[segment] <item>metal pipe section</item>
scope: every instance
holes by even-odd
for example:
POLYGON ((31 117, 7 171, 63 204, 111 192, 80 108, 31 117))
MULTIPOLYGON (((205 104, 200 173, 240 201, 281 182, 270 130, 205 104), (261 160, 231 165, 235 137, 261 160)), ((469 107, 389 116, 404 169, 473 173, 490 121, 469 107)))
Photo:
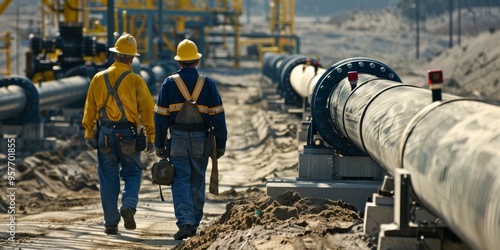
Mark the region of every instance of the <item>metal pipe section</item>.
POLYGON ((38 86, 36 88, 40 98, 39 107, 38 107, 40 111, 47 110, 54 107, 59 107, 81 101, 85 99, 90 81, 87 77, 77 76, 72 76, 74 77, 63 78, 56 80, 44 82, 38 86))
POLYGON ((6 87, 0 88, 0 121, 16 115, 22 113, 25 107, 27 102, 27 98, 22 88, 18 86, 11 86, 7 88, 6 87))
MULTIPOLYGON (((64 74, 64 78, 46 82, 36 85, 26 78, 22 77, 16 77, 0 79, 0 121, 5 124, 41 123, 40 112, 54 107, 71 106, 83 108, 85 98, 87 93, 91 78, 99 71, 104 69, 99 67, 82 65, 71 68, 64 74)), ((176 70, 176 65, 169 63, 157 62, 149 66, 141 66, 140 62, 137 58, 132 65, 133 71, 140 74, 146 82, 151 93, 156 93, 158 82, 162 82, 168 75, 176 70)))
POLYGON ((291 85, 298 95, 304 98, 308 98, 308 102, 310 103, 310 99, 312 96, 313 91, 316 83, 319 79, 322 74, 326 71, 326 69, 313 66, 309 65, 300 65, 293 68, 290 74, 290 81, 291 85))
POLYGON ((75 76, 64 78, 57 80, 44 82, 37 86, 27 79, 22 77, 17 77, 0 79, 0 119, 3 123, 12 124, 37 123, 41 122, 40 112, 51 108, 64 106, 81 101, 86 97, 89 82, 88 78, 80 76, 75 76))
POLYGON ((475 249, 496 249, 500 244, 500 201, 497 196, 500 191, 500 154, 498 150, 500 146, 500 107, 487 104, 450 95, 443 95, 443 101, 433 103, 431 91, 400 83, 399 77, 386 65, 368 58, 351 58, 333 65, 322 75, 315 87, 311 109, 313 125, 321 135, 344 154, 366 153, 392 174, 398 168, 407 169, 411 174, 412 187, 418 200, 427 208, 446 222, 448 226, 468 244, 475 249), (347 71, 356 71, 361 74, 355 87, 346 80, 347 71))
POLYGON ((2 93, 0 96, 1 109, 0 107, 0 121, 4 124, 39 123, 41 120, 40 113, 38 109, 39 103, 39 97, 37 89, 34 86, 29 80, 23 77, 12 77, 8 78, 0 79, 0 89, 2 93))
POLYGON ((271 53, 266 53, 264 59, 263 70, 263 74, 270 78, 275 83, 277 83, 277 88, 278 92, 285 100, 285 104, 301 106, 303 105, 304 98, 309 97, 308 89, 309 83, 315 76, 320 75, 324 70, 316 59, 301 55, 295 55, 287 56, 271 53))
POLYGON ((165 79, 166 78, 170 75, 175 72, 179 69, 179 67, 176 62, 170 61, 156 61, 158 62, 151 63, 149 66, 154 74, 157 82, 161 85, 165 79))

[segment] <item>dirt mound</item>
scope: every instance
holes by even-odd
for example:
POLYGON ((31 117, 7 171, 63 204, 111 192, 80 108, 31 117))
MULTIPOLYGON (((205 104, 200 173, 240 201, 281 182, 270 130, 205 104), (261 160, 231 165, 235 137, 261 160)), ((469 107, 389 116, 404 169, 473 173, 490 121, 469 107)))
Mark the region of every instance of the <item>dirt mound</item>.
POLYGON ((253 201, 248 199, 231 202, 227 204, 225 213, 204 228, 197 235, 178 245, 175 249, 304 249, 323 249, 327 246, 331 249, 371 249, 373 246, 369 239, 361 234, 362 215, 351 205, 342 201, 336 201, 320 198, 302 198, 296 191, 288 191, 275 199, 265 195, 253 201), (349 233, 348 237, 356 239, 347 243, 342 240, 344 233, 349 233))
MULTIPOLYGON (((22 200, 22 204, 18 206, 18 213, 31 214, 47 211, 63 210, 72 207, 98 203, 100 202, 99 193, 99 186, 97 172, 97 156, 95 151, 89 151, 81 138, 69 138, 69 139, 57 141, 61 144, 56 151, 40 151, 28 156, 18 157, 20 161, 16 162, 15 173, 16 200, 22 200)), ((154 156, 144 153, 142 159, 145 170, 151 166, 154 156)), ((0 197, 0 212, 7 212, 8 207, 4 200, 4 197, 0 197)), ((6 175, 7 168, 0 169, 0 174, 6 175)), ((5 188, 8 182, 0 182, 0 188, 5 188)), ((147 169, 144 175, 150 175, 147 169)), ((1 159, 0 162, 6 161, 1 159)))
MULTIPOLYGON (((69 208, 67 207, 79 206, 98 202, 98 183, 95 168, 95 160, 86 149, 85 145, 77 140, 69 140, 67 145, 62 146, 56 151, 41 151, 25 158, 20 162, 16 164, 16 177, 15 184, 17 189, 16 194, 16 198, 23 201, 19 208, 18 212, 26 214, 35 213, 51 210, 61 210, 69 208)), ((0 199, 0 211, 6 212, 5 203, 0 199)), ((1 183, 1 187, 7 183, 1 183)))
POLYGON ((476 37, 465 42, 460 46, 456 46, 451 49, 446 51, 433 59, 428 64, 428 68, 442 68, 445 80, 445 87, 443 91, 454 94, 494 102, 500 103, 499 95, 500 91, 498 87, 500 81, 498 77, 498 73, 500 68, 500 50, 498 46, 498 41, 500 38, 500 32, 488 32, 480 34, 476 37))

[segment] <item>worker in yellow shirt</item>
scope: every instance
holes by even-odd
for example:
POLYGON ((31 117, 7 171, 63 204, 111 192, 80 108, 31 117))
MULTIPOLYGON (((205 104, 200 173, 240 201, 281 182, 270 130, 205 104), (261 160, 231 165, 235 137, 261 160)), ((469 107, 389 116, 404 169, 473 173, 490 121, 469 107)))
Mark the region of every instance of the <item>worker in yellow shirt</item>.
POLYGON ((117 234, 121 215, 124 220, 124 227, 130 231, 136 228, 134 217, 136 210, 142 174, 142 166, 140 158, 140 151, 145 150, 150 153, 154 151, 154 137, 155 133, 154 120, 154 109, 155 103, 145 82, 142 77, 134 73, 131 67, 132 61, 135 56, 140 56, 137 52, 137 44, 135 38, 128 34, 124 34, 116 42, 115 47, 108 49, 114 53, 114 63, 107 69, 96 74, 91 81, 87 95, 82 123, 85 130, 85 136, 86 144, 92 149, 97 149, 98 165, 98 173, 101 199, 104 215, 105 234, 117 234), (123 191, 120 210, 118 208, 118 199, 120 191, 120 179, 124 181, 123 191), (139 132, 143 126, 145 131, 145 137, 139 132), (144 138, 147 137, 147 144, 144 138))

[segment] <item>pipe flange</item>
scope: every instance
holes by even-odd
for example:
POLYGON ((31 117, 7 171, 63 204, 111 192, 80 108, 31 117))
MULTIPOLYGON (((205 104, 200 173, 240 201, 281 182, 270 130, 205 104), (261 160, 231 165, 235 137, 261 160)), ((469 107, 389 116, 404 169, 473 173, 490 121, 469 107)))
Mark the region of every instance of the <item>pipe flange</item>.
POLYGON ((264 57, 264 60, 262 70, 262 74, 272 80, 273 80, 276 69, 276 65, 277 65, 279 61, 283 60, 286 56, 281 54, 276 54, 269 52, 267 52, 264 57))
POLYGON ((315 129, 329 145, 340 151, 344 155, 366 155, 363 151, 354 146, 348 139, 344 137, 338 129, 334 125, 329 114, 329 103, 332 92, 339 83, 346 78, 349 71, 356 71, 362 74, 368 74, 392 81, 402 82, 399 76, 388 66, 374 59, 363 57, 347 58, 330 66, 320 78, 314 89, 311 100, 311 111, 312 123, 315 129))
POLYGON ((24 91, 27 101, 25 109, 20 114, 3 122, 7 124, 19 125, 27 123, 41 123, 41 118, 39 110, 39 96, 38 92, 36 88, 31 81, 25 78, 19 77, 13 77, 9 78, 0 79, 0 87, 7 87, 11 85, 15 85, 21 87, 24 91))
POLYGON ((274 84, 279 85, 279 77, 280 67, 283 63, 289 56, 281 55, 280 55, 270 61, 270 65, 272 66, 270 73, 270 78, 274 84))
POLYGON ((301 65, 305 65, 309 62, 312 66, 317 63, 319 67, 323 67, 319 63, 319 61, 313 58, 302 55, 297 55, 291 57, 284 61, 279 71, 279 82, 282 96, 285 98, 285 104, 295 105, 299 107, 303 105, 303 100, 304 98, 297 93, 292 86, 290 76, 292 71, 296 66, 301 65))
POLYGON ((280 94, 280 96, 284 98, 284 88, 285 84, 282 81, 282 72, 286 70, 285 68, 287 63, 291 60, 297 59, 296 58, 297 56, 301 56, 299 55, 291 55, 285 57, 281 60, 279 65, 274 73, 274 81, 276 81, 278 94, 280 94))

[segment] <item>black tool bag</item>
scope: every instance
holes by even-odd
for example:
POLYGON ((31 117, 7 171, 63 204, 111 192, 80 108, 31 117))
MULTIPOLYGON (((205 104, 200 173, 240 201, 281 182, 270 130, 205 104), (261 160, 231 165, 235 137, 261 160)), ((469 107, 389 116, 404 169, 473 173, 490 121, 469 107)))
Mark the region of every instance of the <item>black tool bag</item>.
POLYGON ((175 124, 189 125, 194 124, 204 124, 204 120, 195 101, 191 100, 186 100, 183 104, 180 110, 176 116, 175 119, 175 124))
POLYGON ((199 76, 196 84, 192 94, 190 93, 182 79, 178 74, 172 75, 172 77, 184 98, 185 100, 175 118, 173 126, 173 129, 177 129, 187 131, 201 131, 206 129, 205 122, 198 106, 196 102, 200 94, 204 84, 205 80, 205 76, 199 76))
POLYGON ((161 159, 161 160, 153 164, 152 169, 151 167, 151 172, 153 183, 159 185, 161 200, 164 201, 164 199, 161 188, 161 185, 165 185, 169 186, 173 183, 174 175, 174 165, 167 159, 161 159))
POLYGON ((147 146, 146 136, 144 132, 144 127, 141 127, 139 130, 139 132, 136 138, 135 150, 140 152, 145 150, 147 146))

